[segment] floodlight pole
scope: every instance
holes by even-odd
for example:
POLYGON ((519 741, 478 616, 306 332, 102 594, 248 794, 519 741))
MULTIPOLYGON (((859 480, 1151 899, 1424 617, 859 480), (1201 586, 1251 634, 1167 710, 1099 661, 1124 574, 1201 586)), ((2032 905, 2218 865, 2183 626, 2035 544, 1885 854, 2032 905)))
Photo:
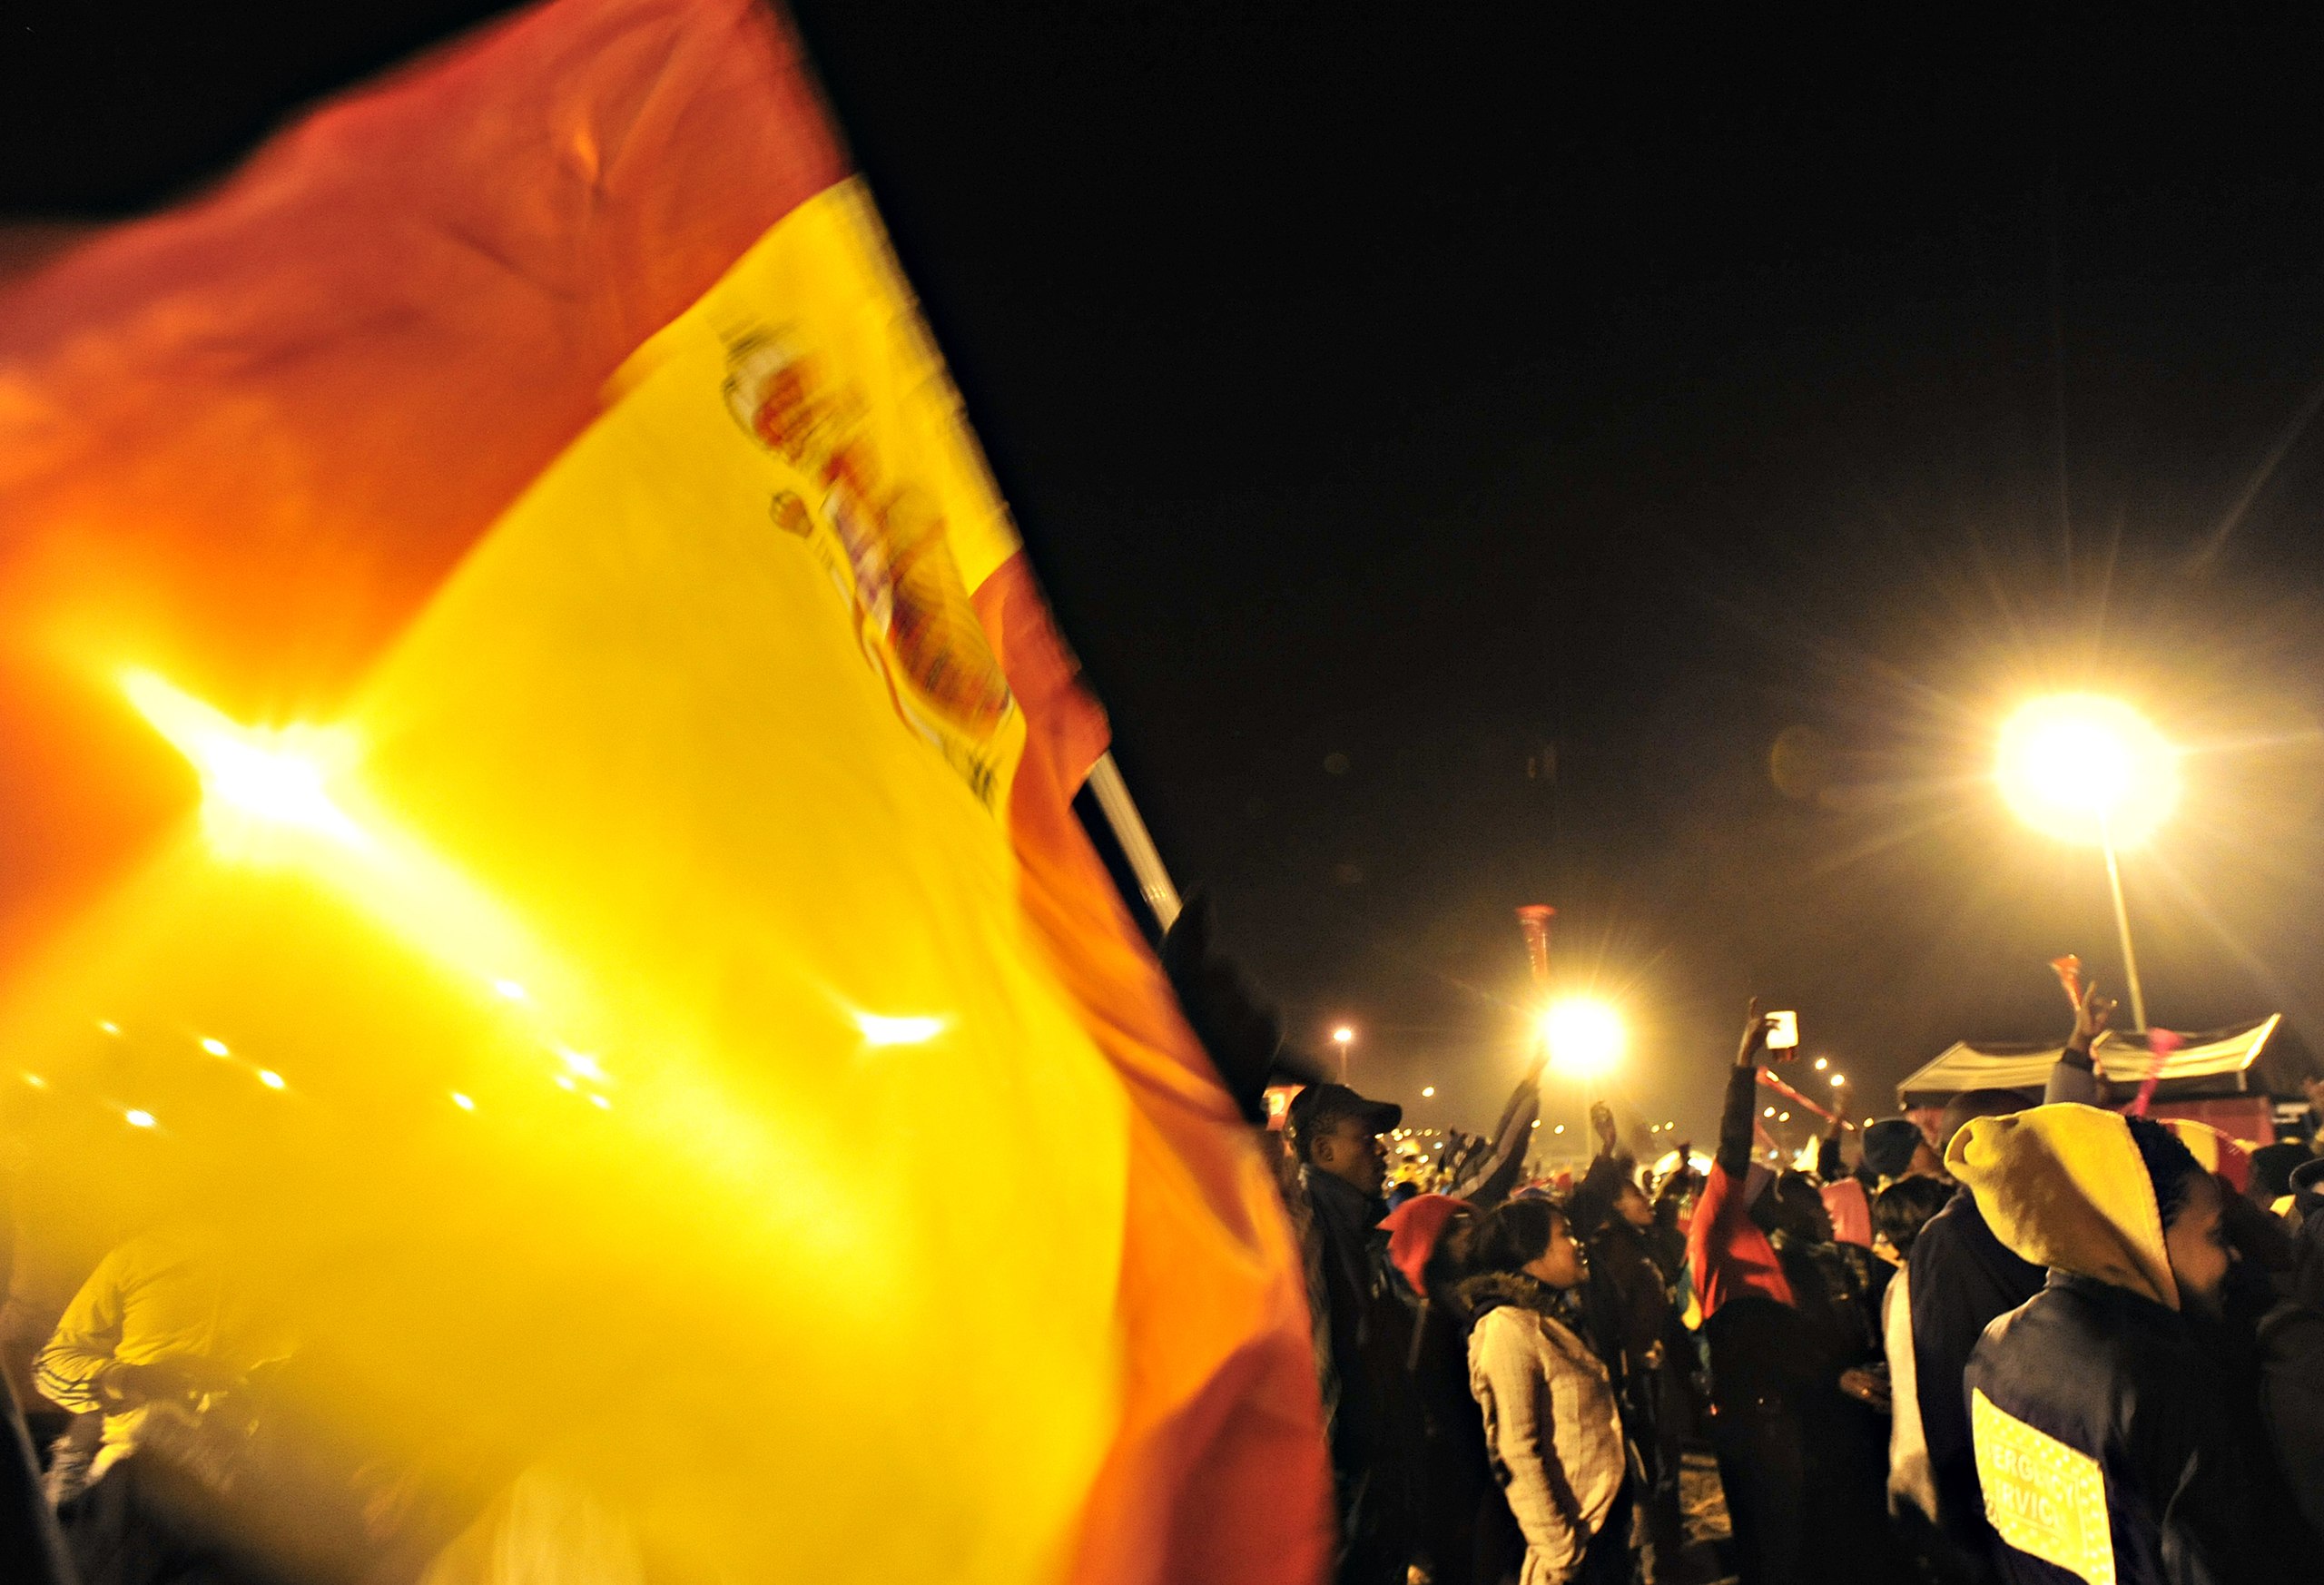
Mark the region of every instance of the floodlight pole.
POLYGON ((2142 1033, 2148 1029, 2142 989, 2133 946, 2118 858, 2105 814, 2100 816, 2102 842, 2135 1029, 2142 1033))

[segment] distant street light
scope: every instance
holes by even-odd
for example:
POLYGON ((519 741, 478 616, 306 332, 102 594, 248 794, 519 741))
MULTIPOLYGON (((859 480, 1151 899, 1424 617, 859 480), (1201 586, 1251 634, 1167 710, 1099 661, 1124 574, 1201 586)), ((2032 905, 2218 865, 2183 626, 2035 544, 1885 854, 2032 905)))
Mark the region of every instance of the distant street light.
POLYGON ((2004 799, 2024 822, 2057 840, 2099 845, 2102 849, 2135 1026, 2145 1031, 2147 1018, 2122 883, 2118 851, 2146 841, 2171 813, 2180 792, 2179 753, 2152 724, 2120 700, 2073 693, 2040 699, 2024 705, 2004 725, 1997 747, 1995 777, 2004 799))
POLYGON ((1354 1031, 1350 1026, 1342 1025, 1334 1029, 1331 1037, 1338 1050, 1340 1072, 1340 1082, 1344 1085, 1347 1083, 1349 1050, 1354 1038, 1354 1031))

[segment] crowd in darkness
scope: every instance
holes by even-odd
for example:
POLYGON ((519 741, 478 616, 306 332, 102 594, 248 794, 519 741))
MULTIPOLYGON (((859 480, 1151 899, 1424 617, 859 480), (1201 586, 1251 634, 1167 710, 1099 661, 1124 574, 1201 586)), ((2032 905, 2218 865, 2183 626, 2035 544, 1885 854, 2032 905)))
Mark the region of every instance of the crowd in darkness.
MULTIPOLYGON (((1725 1080, 1719 1138, 1706 1171, 1683 1146, 1652 1176, 1621 1149, 1610 1112, 1593 1108, 1598 1152, 1578 1180, 1524 1181, 1524 1149, 1538 1103, 1538 1058, 1491 1135, 1465 1141, 1426 1192, 1386 1181, 1401 1108, 1307 1073, 1276 1134, 1285 1200, 1302 1241, 1335 1495, 1341 1585, 1474 1585, 1742 1580, 1747 1585, 2101 1584, 2218 1585, 2313 1578, 2324 1545, 2324 1083, 2297 1138, 2238 1142, 2199 1123, 2112 1108, 2092 1054, 2114 1006, 2087 985, 2043 1095, 1982 1089, 1957 1095, 1931 1125, 1903 1116, 1831 1127, 1808 1171, 1755 1144, 1755 1111, 1771 1023, 1754 1003, 1725 1080), (1716 1468, 1731 1533, 1713 1546, 1688 1534, 1680 1489, 1689 1451, 1716 1468)), ((1246 1100, 1270 1069, 1268 1024, 1228 969, 1179 942, 1170 964, 1196 1027, 1246 1100)))

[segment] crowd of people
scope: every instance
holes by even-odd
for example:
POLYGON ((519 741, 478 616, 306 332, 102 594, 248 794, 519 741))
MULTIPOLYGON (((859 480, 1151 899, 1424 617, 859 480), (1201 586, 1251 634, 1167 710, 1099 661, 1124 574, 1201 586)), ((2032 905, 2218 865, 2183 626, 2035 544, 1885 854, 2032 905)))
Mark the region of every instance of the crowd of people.
MULTIPOLYGON (((1164 960, 1193 1027, 1255 1126, 1271 1082, 1304 1079, 1268 1139, 1302 1255, 1336 1513, 1341 1585, 1701 1585, 1738 1575, 1744 1585, 2245 1585, 2314 1575, 2324 1541, 2324 1082, 2300 1137, 2261 1145, 2109 1108, 2093 1053, 2114 1009, 2087 987, 2043 1095, 1972 1090, 1929 1118, 1832 1119, 1809 1167, 1782 1158, 1756 1131, 1771 1023, 1754 1004, 1728 1068, 1714 1154, 1633 1160, 1606 1105, 1590 1108, 1596 1151, 1581 1170, 1530 1177, 1544 1058, 1533 1058, 1488 1134, 1453 1137, 1421 1176, 1389 1182, 1402 1108, 1330 1081, 1283 1048, 1276 1024, 1209 946, 1199 911, 1164 944, 1164 960), (1696 1523, 1714 1468, 1728 1533, 1696 1523)), ((183 1216, 150 1228, 102 1259, 35 1352, 10 1363, 42 1441, 44 1490, 88 1585, 296 1579, 436 1580, 431 1548, 459 1525, 413 1513, 414 1483, 374 1472, 332 1484, 268 1452, 265 1383, 295 1374, 297 1349, 237 1304, 255 1285, 183 1216), (252 1571, 216 1517, 257 1485, 298 1513, 308 1571, 252 1571)))
POLYGON ((1598 1152, 1578 1181, 1522 1181, 1540 1066, 1526 1073, 1493 1135, 1458 1153, 1449 1182, 1391 1192, 1387 1148, 1402 1108, 1324 1081, 1300 1088, 1281 1128, 1286 1200, 1303 1240, 1336 1496, 1343 1585, 1550 1585, 1739 1578, 1748 1585, 2086 1581, 2086 1585, 2216 1585, 2312 1577, 2324 1555, 2324 1157, 2313 1111, 2302 1139, 2239 1143, 2197 1124, 2107 1109, 2092 1054, 2114 1009, 2090 986, 2043 1097, 1994 1089, 1958 1095, 1931 1127, 1906 1117, 1869 1122, 1851 1165, 1839 1116, 1805 1171, 1754 1142, 1769 1023, 1754 1005, 1727 1080, 1717 1151, 1703 1171, 1683 1145, 1655 1180, 1621 1150, 1610 1112, 1593 1108, 1598 1152), (1718 1547, 1689 1541, 1679 1481, 1690 1446, 1712 1453, 1731 1531, 1718 1547))

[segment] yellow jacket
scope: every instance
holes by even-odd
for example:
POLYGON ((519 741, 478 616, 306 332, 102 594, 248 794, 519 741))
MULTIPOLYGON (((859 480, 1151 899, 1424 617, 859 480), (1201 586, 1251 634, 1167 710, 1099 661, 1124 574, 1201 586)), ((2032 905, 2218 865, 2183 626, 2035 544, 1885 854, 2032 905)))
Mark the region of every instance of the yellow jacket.
POLYGON ((90 1475, 93 1481, 133 1450, 157 1413, 197 1414, 205 1403, 122 1405, 103 1392, 102 1377, 115 1363, 143 1364, 188 1356, 243 1371, 282 1351, 247 1305, 240 1303, 212 1241, 193 1233, 153 1232, 129 1240, 106 1255, 76 1294, 33 1366, 35 1383, 47 1399, 74 1413, 104 1412, 103 1443, 90 1475))

